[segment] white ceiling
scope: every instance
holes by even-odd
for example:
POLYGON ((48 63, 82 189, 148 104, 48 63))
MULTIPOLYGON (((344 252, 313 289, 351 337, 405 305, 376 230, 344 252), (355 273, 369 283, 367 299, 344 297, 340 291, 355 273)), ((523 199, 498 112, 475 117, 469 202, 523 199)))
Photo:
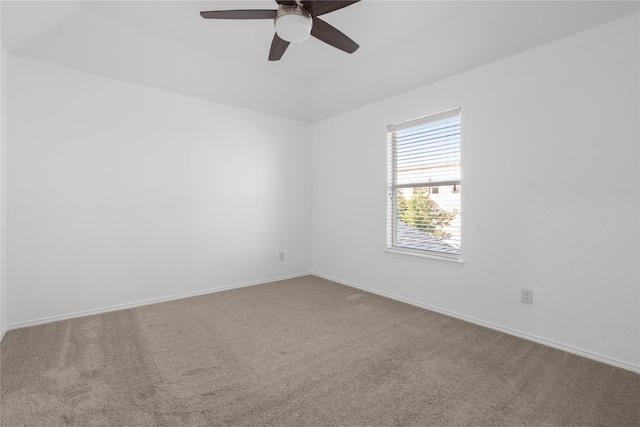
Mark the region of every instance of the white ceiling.
POLYGON ((315 122, 557 39, 639 10, 639 1, 386 1, 366 0, 324 16, 325 20, 345 33, 362 46, 350 56, 313 38, 299 44, 291 44, 280 62, 268 62, 267 57, 274 30, 272 20, 223 21, 202 19, 198 13, 203 10, 246 9, 276 9, 276 3, 271 0, 248 1, 10 1, 2 0, 2 42, 10 53, 61 66, 235 106, 305 121, 315 122))

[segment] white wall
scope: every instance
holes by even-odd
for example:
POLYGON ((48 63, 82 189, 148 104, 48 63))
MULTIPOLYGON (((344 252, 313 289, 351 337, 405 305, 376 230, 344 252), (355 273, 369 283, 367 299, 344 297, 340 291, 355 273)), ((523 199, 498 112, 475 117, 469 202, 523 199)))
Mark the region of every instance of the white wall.
POLYGON ((639 221, 639 34, 636 14, 314 125, 313 134, 313 270, 318 274, 509 330, 632 369, 640 369, 639 221), (463 191, 463 257, 467 262, 462 269, 391 257, 385 254, 386 176, 386 125, 458 106, 462 107, 463 191), (520 288, 534 290, 534 305, 520 304, 520 288))
POLYGON ((7 324, 6 319, 6 270, 5 266, 6 262, 6 196, 6 132, 7 128, 6 115, 6 100, 7 74, 8 54, 5 49, 4 45, 0 43, 0 49, 1 53, 0 60, 0 161, 0 341, 3 338, 7 324))
POLYGON ((311 142, 309 124, 203 101, 12 56, 9 66, 8 133, 7 244, 8 325, 14 326, 42 319, 176 295, 306 273, 310 271, 311 142), (277 259, 280 251, 287 253, 285 262, 277 259))

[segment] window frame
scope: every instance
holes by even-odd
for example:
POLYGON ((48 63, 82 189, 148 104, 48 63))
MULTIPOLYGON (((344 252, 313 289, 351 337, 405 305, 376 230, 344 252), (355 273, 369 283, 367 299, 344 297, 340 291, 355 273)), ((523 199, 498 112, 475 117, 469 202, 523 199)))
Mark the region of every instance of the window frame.
MULTIPOLYGON (((397 184, 397 171, 398 165, 396 132, 455 117, 459 117, 461 130, 462 124, 461 108, 457 107, 447 110, 387 126, 387 197, 386 246, 385 253, 390 256, 423 261, 461 268, 464 264, 462 257, 462 243, 460 247, 460 254, 430 249, 407 248, 397 245, 398 222, 398 189, 404 188, 429 187, 439 187, 445 185, 462 185, 462 169, 459 179, 442 181, 426 182, 415 182, 407 184, 397 184)), ((460 168, 462 167, 461 162, 461 140, 460 143, 460 168)), ((460 235, 462 228, 462 219, 460 215, 460 235)), ((462 194, 460 194, 460 207, 462 204, 462 194)))

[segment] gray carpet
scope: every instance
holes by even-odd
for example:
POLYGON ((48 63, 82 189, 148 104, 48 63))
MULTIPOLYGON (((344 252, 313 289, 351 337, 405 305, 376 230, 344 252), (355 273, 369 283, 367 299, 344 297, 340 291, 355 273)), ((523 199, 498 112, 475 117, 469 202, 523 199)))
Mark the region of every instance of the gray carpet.
POLYGON ((275 426, 301 425, 336 426, 590 426, 640 426, 640 375, 422 309, 310 276, 137 308, 10 331, 1 344, 1 426, 199 426, 222 425, 275 426))

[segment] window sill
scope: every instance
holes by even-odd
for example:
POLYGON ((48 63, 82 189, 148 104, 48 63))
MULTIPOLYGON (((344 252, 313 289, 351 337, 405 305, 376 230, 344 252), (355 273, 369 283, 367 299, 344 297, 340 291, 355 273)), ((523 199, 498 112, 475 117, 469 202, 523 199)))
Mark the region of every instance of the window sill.
POLYGON ((440 256, 431 254, 408 251, 404 251, 393 249, 385 249, 384 252, 388 256, 430 263, 458 268, 463 268, 464 262, 461 257, 455 256, 440 256))

